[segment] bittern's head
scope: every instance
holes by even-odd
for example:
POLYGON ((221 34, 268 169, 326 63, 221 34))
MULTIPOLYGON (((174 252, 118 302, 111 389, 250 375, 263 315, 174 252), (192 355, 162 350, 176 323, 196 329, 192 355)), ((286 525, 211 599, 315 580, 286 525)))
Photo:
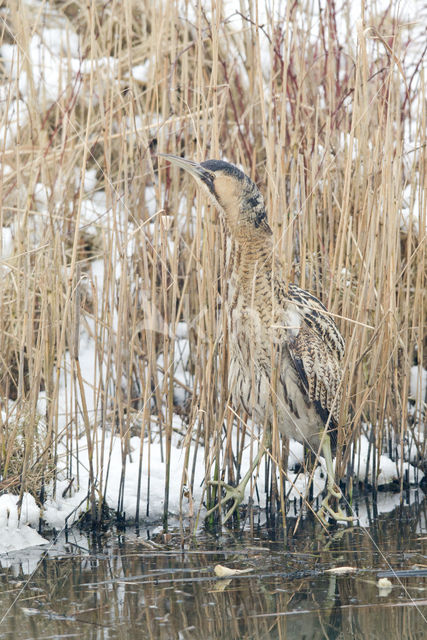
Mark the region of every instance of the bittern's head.
POLYGON ((268 224, 263 197, 254 182, 235 166, 229 163, 218 160, 209 160, 199 163, 180 157, 164 154, 158 154, 168 159, 173 164, 185 170, 192 175, 207 193, 215 206, 223 216, 228 228, 236 238, 256 234, 260 237, 264 234, 271 235, 271 230, 268 224))

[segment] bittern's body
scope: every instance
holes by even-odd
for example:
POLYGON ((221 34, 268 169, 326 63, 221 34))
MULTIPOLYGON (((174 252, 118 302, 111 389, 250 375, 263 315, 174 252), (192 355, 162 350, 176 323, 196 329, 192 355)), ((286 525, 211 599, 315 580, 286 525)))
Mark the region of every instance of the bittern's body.
POLYGON ((341 360, 344 352, 344 343, 333 321, 319 301, 294 285, 286 285, 282 277, 280 263, 272 264, 272 247, 269 241, 256 251, 256 257, 247 250, 234 252, 229 292, 229 327, 231 358, 230 369, 230 386, 234 406, 243 408, 259 424, 272 424, 274 411, 281 432, 302 442, 309 443, 317 453, 330 412, 329 432, 336 429, 340 407, 341 360))
MULTIPOLYGON (((348 519, 340 512, 334 512, 327 502, 330 496, 339 497, 340 493, 334 489, 330 436, 335 441, 341 402, 342 359, 344 352, 344 342, 333 320, 324 307, 314 296, 294 285, 286 282, 282 262, 275 256, 271 229, 268 224, 263 198, 255 184, 232 164, 214 160, 198 163, 172 156, 165 156, 173 163, 191 173, 207 192, 222 217, 231 247, 228 263, 228 316, 231 359, 229 377, 230 388, 234 407, 244 409, 257 423, 270 427, 275 417, 281 432, 309 445, 317 453, 321 445, 326 459, 328 475, 328 496, 322 505, 337 520, 348 519)), ((233 498, 236 502, 227 515, 227 520, 244 496, 244 489, 252 472, 262 455, 261 449, 251 468, 237 488, 226 486, 227 492, 221 503, 233 498)))

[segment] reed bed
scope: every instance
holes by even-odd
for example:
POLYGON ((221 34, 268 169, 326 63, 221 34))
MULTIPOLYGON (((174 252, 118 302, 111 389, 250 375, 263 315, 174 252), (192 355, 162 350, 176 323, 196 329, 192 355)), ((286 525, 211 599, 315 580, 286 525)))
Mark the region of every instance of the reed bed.
MULTIPOLYGON (((255 451, 261 435, 230 407, 227 380, 228 348, 223 300, 224 239, 217 214, 206 205, 191 182, 157 158, 157 151, 199 159, 222 158, 240 165, 258 183, 264 195, 278 253, 286 263, 289 279, 317 295, 334 315, 346 341, 343 439, 349 443, 364 434, 371 444, 365 479, 377 487, 381 452, 396 460, 401 492, 409 456, 421 468, 426 455, 422 424, 425 413, 426 121, 425 52, 418 26, 399 17, 399 2, 362 9, 355 24, 350 1, 280 3, 248 2, 115 2, 6 2, 0 8, 1 161, 0 184, 2 243, 0 302, 0 491, 32 492, 42 504, 48 492, 72 492, 81 481, 73 463, 83 455, 89 480, 86 506, 94 520, 100 519, 112 477, 108 444, 113 433, 121 440, 120 488, 117 503, 107 505, 121 514, 126 512, 125 476, 130 460, 140 465, 135 518, 147 515, 154 479, 142 488, 142 465, 159 449, 165 462, 164 518, 168 518, 170 483, 183 485, 186 510, 196 514, 200 504, 192 504, 197 459, 203 459, 207 477, 236 478, 242 449, 250 440, 255 451), (177 438, 181 440, 180 476, 174 459, 177 438), (45 43, 53 58, 41 58, 37 42, 45 43), (147 491, 147 506, 140 507, 142 492, 147 491)), ((341 463, 341 475, 351 478, 360 458, 356 445, 341 463)), ((276 438, 270 462, 277 471, 286 459, 287 443, 276 438)))

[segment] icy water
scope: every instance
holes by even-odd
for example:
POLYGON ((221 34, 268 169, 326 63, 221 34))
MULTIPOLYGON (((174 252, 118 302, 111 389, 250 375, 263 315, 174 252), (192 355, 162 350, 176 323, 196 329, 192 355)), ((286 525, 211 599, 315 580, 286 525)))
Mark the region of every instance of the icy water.
POLYGON ((219 536, 202 532, 195 537, 177 530, 164 535, 159 528, 140 530, 139 535, 134 529, 90 537, 75 528, 48 547, 27 550, 0 557, 0 639, 68 638, 95 639, 137 638, 174 639, 260 638, 301 639, 425 639, 427 635, 427 506, 421 495, 411 507, 404 507, 376 517, 371 505, 369 511, 373 518, 369 527, 338 528, 329 535, 310 519, 301 522, 296 534, 291 535, 296 519, 289 519, 286 540, 281 526, 269 530, 265 524, 240 533, 226 530, 219 536), (251 570, 227 579, 216 578, 214 569, 217 564, 230 568, 251 570))

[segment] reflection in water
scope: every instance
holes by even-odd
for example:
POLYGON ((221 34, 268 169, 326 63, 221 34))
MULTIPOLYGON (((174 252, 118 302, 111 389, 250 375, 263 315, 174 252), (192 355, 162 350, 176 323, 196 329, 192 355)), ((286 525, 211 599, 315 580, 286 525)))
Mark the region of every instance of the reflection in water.
MULTIPOLYGON (((89 539, 75 530, 60 539, 45 555, 41 550, 20 551, 18 557, 0 557, 0 617, 5 616, 0 628, 0 638, 156 638, 205 639, 278 638, 282 640, 338 638, 425 639, 427 626, 427 579, 422 571, 412 577, 392 578, 388 589, 379 589, 377 573, 386 570, 414 570, 427 565, 427 517, 425 501, 379 517, 369 529, 339 527, 334 537, 324 534, 318 524, 308 519, 300 523, 297 533, 284 539, 282 526, 272 530, 254 527, 254 534, 225 532, 221 537, 172 534, 166 542, 160 531, 138 536, 131 532, 89 539), (216 580, 213 569, 217 563, 241 569, 251 567, 253 571, 228 580, 216 580), (357 571, 345 574, 330 574, 326 570, 339 566, 356 567, 357 571)), ((288 530, 293 531, 294 522, 288 522, 288 530)))

